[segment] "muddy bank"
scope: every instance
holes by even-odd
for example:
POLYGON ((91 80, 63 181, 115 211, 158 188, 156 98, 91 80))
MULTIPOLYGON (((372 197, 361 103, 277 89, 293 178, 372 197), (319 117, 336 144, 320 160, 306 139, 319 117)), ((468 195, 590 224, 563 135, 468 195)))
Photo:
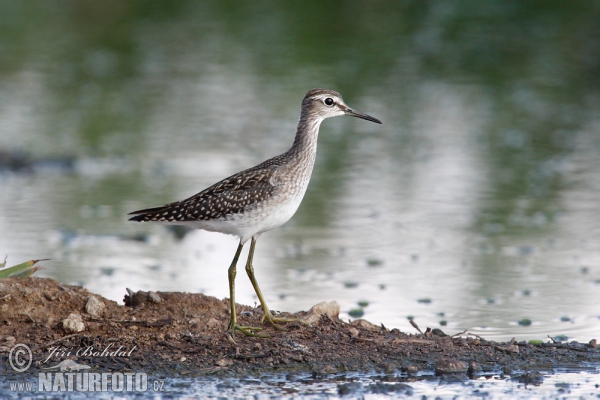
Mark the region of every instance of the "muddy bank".
MULTIPOLYGON (((310 371, 320 374, 348 371, 416 372, 426 370, 438 373, 458 372, 469 374, 540 370, 546 370, 557 367, 581 367, 600 364, 600 352, 594 339, 588 343, 500 343, 469 335, 449 336, 440 331, 414 335, 373 325, 363 320, 345 323, 331 313, 311 313, 312 326, 295 323, 285 325, 288 331, 279 331, 260 321, 262 314, 261 309, 238 304, 239 322, 244 325, 263 326, 270 339, 246 337, 238 332, 234 340, 226 332, 228 321, 228 299, 220 300, 200 294, 158 292, 129 294, 126 306, 90 293, 81 287, 65 285, 50 279, 25 278, 0 280, 0 351, 3 373, 14 373, 9 362, 10 350, 18 343, 26 344, 32 350, 33 362, 29 372, 36 372, 61 364, 66 370, 89 367, 98 372, 124 371, 143 371, 149 374, 192 376, 211 374, 241 374, 274 371, 310 371)), ((307 311, 295 314, 281 313, 283 317, 307 318, 307 311)))

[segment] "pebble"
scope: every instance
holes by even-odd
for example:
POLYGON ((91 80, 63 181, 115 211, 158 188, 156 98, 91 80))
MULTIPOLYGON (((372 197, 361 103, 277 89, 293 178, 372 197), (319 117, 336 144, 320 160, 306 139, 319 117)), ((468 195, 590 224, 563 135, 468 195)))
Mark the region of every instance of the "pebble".
POLYGON ((63 328, 68 332, 77 333, 83 331, 85 328, 81 315, 77 313, 71 313, 67 318, 62 321, 63 328))
POLYGON ((512 353, 518 354, 519 352, 519 346, 516 344, 510 344, 506 349, 507 352, 512 353))
POLYGON ((101 315, 105 308, 105 304, 100 300, 96 297, 92 295, 90 295, 85 306, 85 310, 87 314, 92 315, 90 316, 98 317, 101 315))
POLYGON ((364 328, 372 331, 379 330, 382 328, 366 320, 362 319, 357 319, 359 320, 352 321, 351 325, 352 325, 364 328))
POLYGON ((223 358, 217 361, 216 360, 216 365, 217 365, 221 367, 225 367, 229 366, 233 364, 233 361, 230 359, 223 358))
POLYGON ((317 323, 321 320, 322 315, 327 315, 333 319, 339 318, 340 308, 340 304, 335 301, 330 302, 322 302, 315 305, 309 310, 308 315, 303 319, 311 325, 317 323))
POLYGON ((206 323, 207 328, 212 330, 214 329, 218 329, 221 327, 221 323, 216 319, 213 317, 214 318, 210 318, 206 323))
POLYGON ((482 370, 482 368, 480 364, 474 361, 471 361, 469 364, 468 371, 471 373, 481 372, 482 370))
POLYGON ((406 367, 406 372, 409 374, 414 374, 418 373, 419 370, 417 366, 415 365, 409 365, 407 366, 406 367))
POLYGON ((150 301, 156 304, 160 303, 162 300, 158 294, 156 292, 150 291, 148 294, 150 301))
POLYGON ((446 358, 448 359, 439 360, 436 364, 435 369, 436 373, 441 374, 461 372, 464 372, 468 370, 467 364, 464 362, 459 360, 446 358))

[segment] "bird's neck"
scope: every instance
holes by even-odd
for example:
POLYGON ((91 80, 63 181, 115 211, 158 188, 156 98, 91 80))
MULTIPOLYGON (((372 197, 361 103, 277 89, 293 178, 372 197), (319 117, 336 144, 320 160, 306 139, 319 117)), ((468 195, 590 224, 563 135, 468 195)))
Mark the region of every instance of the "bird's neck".
POLYGON ((302 116, 298 122, 297 129, 294 141, 290 151, 296 155, 310 156, 314 160, 316 153, 319 129, 322 119, 313 119, 305 118, 302 116))

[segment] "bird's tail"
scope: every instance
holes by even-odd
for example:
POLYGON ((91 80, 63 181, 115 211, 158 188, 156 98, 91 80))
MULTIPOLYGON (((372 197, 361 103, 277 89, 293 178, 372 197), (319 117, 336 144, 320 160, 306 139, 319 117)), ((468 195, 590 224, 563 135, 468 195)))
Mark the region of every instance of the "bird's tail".
POLYGON ((128 220, 130 221, 138 221, 136 222, 150 221, 151 219, 156 217, 156 215, 160 213, 168 207, 163 206, 157 207, 139 210, 128 213, 128 215, 135 215, 128 220))

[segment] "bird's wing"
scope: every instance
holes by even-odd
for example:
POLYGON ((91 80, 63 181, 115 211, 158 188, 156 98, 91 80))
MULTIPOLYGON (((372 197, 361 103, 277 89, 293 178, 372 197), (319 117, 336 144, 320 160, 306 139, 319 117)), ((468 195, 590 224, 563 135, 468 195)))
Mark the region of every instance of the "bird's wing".
POLYGON ((166 222, 191 221, 221 219, 233 214, 240 214, 277 193, 277 184, 273 178, 276 174, 278 165, 270 160, 253 168, 240 172, 220 181, 190 198, 158 207, 134 211, 129 215, 136 215, 129 220, 136 221, 147 221, 166 222))

